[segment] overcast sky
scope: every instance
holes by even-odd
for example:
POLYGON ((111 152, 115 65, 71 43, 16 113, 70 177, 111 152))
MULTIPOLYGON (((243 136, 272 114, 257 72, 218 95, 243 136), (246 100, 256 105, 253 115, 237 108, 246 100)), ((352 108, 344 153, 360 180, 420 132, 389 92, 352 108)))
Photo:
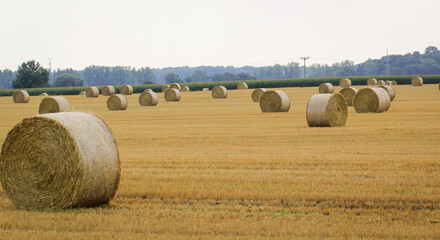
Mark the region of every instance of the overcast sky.
POLYGON ((300 62, 299 56, 311 56, 307 63, 331 63, 348 59, 359 62, 384 56, 387 50, 392 54, 402 54, 415 51, 423 52, 428 45, 440 47, 440 0, 244 0, 74 0, 0 0, 0 69, 10 68, 15 71, 22 62, 35 59, 47 68, 50 57, 53 69, 71 67, 78 70, 90 65, 145 67, 160 68, 170 66, 229 65, 238 66, 249 65, 258 66, 295 61, 300 62))

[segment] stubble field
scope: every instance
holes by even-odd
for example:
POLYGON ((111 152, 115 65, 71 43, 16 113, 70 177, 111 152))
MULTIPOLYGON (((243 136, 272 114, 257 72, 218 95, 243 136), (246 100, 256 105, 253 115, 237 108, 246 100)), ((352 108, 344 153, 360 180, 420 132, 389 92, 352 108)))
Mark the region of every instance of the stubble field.
MULTIPOLYGON (((262 113, 257 103, 253 103, 250 96, 253 90, 231 90, 227 99, 213 99, 209 92, 183 92, 181 102, 164 102, 163 94, 159 93, 159 104, 155 107, 141 107, 138 103, 138 93, 128 97, 129 104, 127 111, 111 112, 106 109, 106 96, 93 99, 82 96, 66 96, 75 111, 89 112, 101 116, 111 128, 118 142, 121 162, 121 180, 117 194, 109 206, 75 209, 56 212, 39 212, 16 210, 0 187, 0 239, 197 239, 279 239, 404 238, 413 238, 440 239, 440 93, 437 85, 425 85, 421 87, 395 86, 396 96, 389 111, 381 114, 356 114, 351 106, 346 126, 339 128, 309 128, 305 116, 307 100, 318 92, 317 88, 284 88, 291 101, 291 110, 286 113, 262 113)), ((29 104, 14 104, 11 97, 0 97, 0 144, 2 144, 9 130, 24 118, 38 114, 38 106, 43 97, 31 97, 29 104)))

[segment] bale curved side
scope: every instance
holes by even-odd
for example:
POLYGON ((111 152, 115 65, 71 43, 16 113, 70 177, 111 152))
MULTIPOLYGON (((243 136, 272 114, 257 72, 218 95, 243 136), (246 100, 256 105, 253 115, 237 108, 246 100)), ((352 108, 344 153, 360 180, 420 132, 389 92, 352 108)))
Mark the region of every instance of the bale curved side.
POLYGON ((383 80, 378 80, 377 83, 377 85, 381 86, 385 85, 385 81, 383 80))
POLYGON ((420 77, 413 77, 411 82, 412 84, 412 86, 422 86, 423 84, 423 79, 420 77))
POLYGON ((227 87, 221 86, 217 86, 212 89, 211 94, 213 98, 226 98, 228 94, 228 92, 226 88, 227 87))
POLYGON ((386 91, 381 88, 365 88, 358 91, 355 96, 353 101, 353 105, 357 113, 380 113, 384 111, 388 108, 391 101, 389 96, 386 91))
POLYGON ((343 88, 348 87, 352 86, 351 85, 351 80, 347 78, 344 78, 340 80, 339 85, 339 86, 343 88))
POLYGON ((125 85, 121 87, 120 90, 120 94, 127 95, 132 95, 133 93, 133 89, 131 85, 125 85))
POLYGON ((367 85, 377 85, 377 80, 374 78, 369 78, 367 81, 367 85))
POLYGON ((105 96, 109 96, 115 94, 115 90, 114 86, 108 85, 106 87, 105 85, 102 89, 102 95, 105 96))
POLYGON ((190 91, 189 87, 187 86, 181 86, 181 92, 186 92, 190 91))
POLYGON ((382 86, 378 86, 381 88, 385 89, 389 95, 390 96, 390 100, 393 101, 396 95, 395 89, 393 87, 386 85, 382 86))
POLYGON ((276 112, 288 112, 290 108, 290 100, 287 94, 284 92, 280 90, 269 90, 265 92, 264 92, 260 98, 260 109, 261 109, 263 113, 276 112))
POLYGON ((330 83, 321 83, 319 86, 319 93, 321 94, 328 93, 332 93, 334 92, 334 88, 332 84, 330 83))
POLYGON ((267 89, 265 88, 257 88, 259 89, 255 89, 252 93, 251 97, 252 97, 253 102, 259 102, 260 98, 263 93, 267 91, 267 89))
POLYGON ((347 106, 353 106, 353 101, 354 97, 358 91, 359 90, 353 87, 347 87, 349 88, 344 88, 339 91, 339 93, 343 96, 346 101, 347 106))
POLYGON ((63 97, 57 96, 53 96, 55 97, 47 97, 43 99, 40 103, 39 108, 39 114, 52 113, 62 112, 66 112, 71 110, 71 107, 67 99, 63 97))
POLYGON ((348 116, 348 110, 346 102, 344 98, 341 94, 335 93, 337 94, 316 94, 311 97, 307 105, 306 117, 309 127, 336 127, 345 126, 346 121, 348 116))
POLYGON ((181 87, 179 83, 173 83, 168 87, 171 88, 176 89, 180 91, 181 89, 181 87))
POLYGON ((107 108, 111 111, 122 110, 126 110, 128 106, 128 102, 125 96, 121 94, 114 94, 110 96, 107 101, 107 108))
POLYGON ((87 88, 85 93, 86 97, 98 97, 99 95, 99 89, 96 87, 89 87, 87 88))
POLYGON ((152 92, 149 92, 145 91, 139 96, 139 104, 142 106, 156 106, 158 103, 158 97, 156 93, 152 92))
POLYGON ((23 90, 18 91, 14 92, 13 97, 13 102, 16 103, 28 103, 30 99, 30 97, 27 91, 23 90))
POLYGON ((181 93, 178 89, 172 88, 170 88, 165 91, 164 96, 165 100, 170 102, 175 101, 179 101, 181 98, 181 93))
POLYGON ((237 86, 237 89, 248 89, 248 87, 247 83, 243 82, 241 84, 240 82, 237 86))

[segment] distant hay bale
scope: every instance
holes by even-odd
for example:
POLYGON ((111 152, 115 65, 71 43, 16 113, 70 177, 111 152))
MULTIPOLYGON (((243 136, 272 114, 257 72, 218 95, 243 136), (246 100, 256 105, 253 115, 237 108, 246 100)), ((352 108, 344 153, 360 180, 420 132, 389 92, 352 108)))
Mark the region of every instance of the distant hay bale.
POLYGON ((423 79, 420 77, 413 77, 411 82, 412 86, 422 86, 423 84, 423 79))
POLYGON ((151 89, 145 89, 144 92, 155 92, 151 89))
POLYGON ((248 87, 247 83, 243 82, 241 84, 240 82, 237 86, 237 89, 248 89, 248 87))
POLYGON ((125 85, 121 87, 120 90, 120 94, 127 95, 132 95, 133 93, 133 87, 130 85, 125 85))
POLYGON ((338 127, 345 126, 348 114, 348 110, 345 98, 341 94, 335 93, 337 94, 316 94, 311 97, 307 105, 306 117, 309 127, 338 127))
POLYGON ((392 82, 392 85, 398 85, 397 81, 394 80, 390 82, 392 82))
POLYGON ((367 85, 377 85, 377 80, 374 78, 369 78, 367 81, 367 85))
POLYGON ((340 94, 345 98, 347 106, 353 106, 353 101, 354 97, 358 91, 359 90, 353 87, 347 87, 349 88, 344 88, 339 91, 340 94))
POLYGON ((290 108, 290 100, 287 94, 284 92, 280 90, 269 90, 265 92, 264 92, 260 98, 260 107, 263 113, 276 112, 288 112, 290 108))
POLYGON ((89 87, 87 88, 85 93, 86 97, 98 97, 99 95, 99 89, 96 87, 89 87))
POLYGON ((180 91, 181 89, 181 87, 179 83, 173 83, 168 87, 171 88, 176 89, 180 91))
POLYGON ((328 93, 332 93, 334 92, 334 88, 332 84, 330 83, 321 83, 319 86, 319 93, 321 94, 328 93))
POLYGON ((122 110, 126 110, 128 106, 128 102, 125 96, 121 94, 114 94, 110 96, 107 101, 107 108, 111 111, 122 110))
POLYGON ((203 88, 202 91, 209 91, 209 88, 203 88))
POLYGON ((50 96, 46 93, 42 93, 38 96, 50 96))
POLYGON ((267 91, 267 89, 265 88, 257 88, 259 89, 255 89, 252 93, 251 97, 252 97, 253 102, 259 102, 260 98, 263 93, 267 91))
POLYGON ((380 113, 389 109, 391 102, 389 94, 382 88, 365 88, 358 91, 354 98, 353 103, 354 108, 357 113, 380 113))
POLYGON ((53 96, 55 97, 47 97, 43 99, 40 103, 39 108, 39 114, 52 113, 65 112, 70 111, 71 107, 67 99, 63 97, 57 96, 53 96))
POLYGON ((30 97, 27 91, 23 90, 18 91, 14 92, 13 97, 14 104, 15 103, 28 103, 30 99, 30 97))
POLYGON ((170 89, 170 85, 163 85, 162 90, 163 94, 169 87, 170 89))
POLYGON ((213 98, 227 98, 228 92, 226 87, 222 86, 217 86, 212 89, 211 94, 213 98))
POLYGON ((347 78, 344 78, 340 80, 339 85, 339 86, 343 88, 348 87, 352 86, 351 85, 351 80, 347 78))
POLYGON ((102 91, 102 95, 107 96, 109 96, 115 94, 115 90, 114 86, 108 85, 106 86, 104 86, 101 91, 102 91))
POLYGON ((390 100, 393 101, 396 95, 395 89, 393 87, 386 85, 382 86, 378 86, 381 88, 385 89, 389 95, 390 96, 390 100))
POLYGON ((91 114, 79 112, 62 112, 45 114, 23 119, 8 134, 3 144, 0 159, 0 179, 4 191, 15 206, 20 209, 39 210, 58 210, 79 207, 92 207, 108 203, 115 195, 120 180, 120 163, 116 141, 106 123, 101 119, 91 114))
POLYGON ((392 82, 388 80, 384 81, 385 83, 385 85, 392 85, 392 82))
POLYGON ((152 92, 144 91, 144 92, 140 94, 139 99, 139 104, 142 106, 156 106, 158 103, 158 97, 156 93, 152 92))
POLYGON ((171 101, 179 101, 181 98, 181 93, 178 89, 172 88, 170 88, 165 91, 164 96, 165 100, 170 102, 171 101))
POLYGON ((377 85, 381 86, 385 85, 385 81, 383 80, 378 80, 377 83, 377 85))
POLYGON ((181 86, 181 92, 186 92, 190 91, 189 87, 187 86, 181 86))
POLYGON ((85 91, 80 91, 78 95, 85 95, 85 91))

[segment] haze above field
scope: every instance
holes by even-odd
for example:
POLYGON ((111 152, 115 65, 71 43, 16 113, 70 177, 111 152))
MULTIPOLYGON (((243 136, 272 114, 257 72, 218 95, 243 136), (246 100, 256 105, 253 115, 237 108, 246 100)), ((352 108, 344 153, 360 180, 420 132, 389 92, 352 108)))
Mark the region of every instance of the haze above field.
POLYGON ((333 1, 322 0, 300 1, 277 0, 273 1, 246 0, 202 1, 194 0, 140 1, 136 0, 118 1, 57 1, 53 0, 33 1, 29 0, 11 1, 0 0, 2 11, 0 15, 0 69, 15 69, 24 61, 35 59, 47 67, 50 57, 54 68, 69 68, 80 69, 92 65, 145 67, 160 68, 165 67, 211 65, 256 66, 271 65, 275 63, 299 62, 301 56, 310 56, 308 63, 331 63, 349 59, 357 63, 383 56, 388 49, 390 54, 402 54, 415 51, 423 51, 429 45, 439 46, 440 32, 436 30, 440 23, 437 12, 440 7, 440 2, 436 0, 404 1, 398 0, 382 1, 378 0, 362 1, 337 0, 333 1))

